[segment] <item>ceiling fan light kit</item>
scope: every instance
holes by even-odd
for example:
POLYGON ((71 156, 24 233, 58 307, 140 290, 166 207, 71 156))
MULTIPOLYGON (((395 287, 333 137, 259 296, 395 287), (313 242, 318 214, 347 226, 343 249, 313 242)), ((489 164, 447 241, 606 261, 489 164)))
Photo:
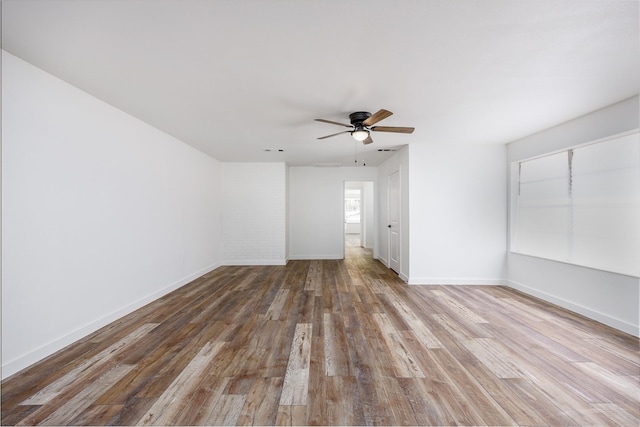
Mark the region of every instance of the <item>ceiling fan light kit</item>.
POLYGON ((372 126, 376 123, 394 114, 386 109, 381 109, 374 114, 367 112, 354 112, 349 115, 351 125, 341 123, 324 119, 314 119, 317 121, 342 126, 351 128, 351 130, 336 133, 317 138, 320 139, 325 139, 345 133, 350 133, 355 140, 363 142, 363 144, 369 144, 373 142, 370 133, 372 131, 376 131, 411 134, 415 129, 412 127, 400 127, 378 126, 372 126))
POLYGON ((357 141, 363 141, 369 137, 369 133, 366 129, 361 128, 351 132, 352 137, 357 141))

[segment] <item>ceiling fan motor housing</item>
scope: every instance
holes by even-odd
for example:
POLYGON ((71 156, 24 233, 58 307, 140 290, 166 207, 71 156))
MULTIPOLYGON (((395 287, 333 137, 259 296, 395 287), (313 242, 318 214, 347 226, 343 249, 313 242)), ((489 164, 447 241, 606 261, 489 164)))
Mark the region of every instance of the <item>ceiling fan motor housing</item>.
POLYGON ((373 142, 370 136, 370 131, 376 131, 411 134, 414 130, 413 127, 379 126, 372 126, 393 114, 392 112, 384 109, 380 109, 373 115, 369 112, 360 111, 349 114, 350 125, 330 120, 322 119, 313 119, 316 121, 322 122, 345 127, 353 129, 317 138, 319 139, 325 139, 349 132, 357 141, 361 141, 365 144, 369 144, 373 142))
POLYGON ((358 126, 362 126, 362 122, 363 122, 372 115, 368 112, 354 112, 349 115, 350 121, 352 125, 358 127, 358 126))

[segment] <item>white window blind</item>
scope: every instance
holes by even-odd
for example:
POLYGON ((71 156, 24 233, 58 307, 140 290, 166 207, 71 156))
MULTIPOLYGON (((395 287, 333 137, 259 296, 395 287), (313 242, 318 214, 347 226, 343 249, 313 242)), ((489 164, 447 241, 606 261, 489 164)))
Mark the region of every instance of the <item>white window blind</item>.
POLYGON ((640 276, 640 144, 638 134, 574 149, 573 177, 573 261, 578 264, 627 273, 640 276))
POLYGON ((635 133, 518 163, 518 189, 512 251, 634 276, 640 276, 640 135, 635 133))
POLYGON ((515 246, 516 251, 528 254, 548 257, 554 259, 566 259, 568 251, 567 243, 569 234, 568 224, 569 216, 569 179, 567 153, 564 152, 520 163, 517 226, 515 246))

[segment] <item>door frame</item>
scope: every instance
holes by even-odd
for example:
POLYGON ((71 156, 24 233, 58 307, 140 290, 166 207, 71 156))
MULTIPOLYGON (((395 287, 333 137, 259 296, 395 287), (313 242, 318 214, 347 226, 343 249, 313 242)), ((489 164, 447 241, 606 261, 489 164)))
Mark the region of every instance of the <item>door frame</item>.
MULTIPOLYGON (((344 179, 343 181, 341 198, 342 202, 341 206, 342 212, 342 227, 341 231, 342 239, 342 246, 341 251, 343 260, 345 257, 346 233, 345 232, 345 191, 347 188, 347 183, 349 182, 372 183, 372 190, 371 194, 373 206, 372 218, 367 219, 373 221, 373 234, 372 238, 373 240, 372 251, 374 259, 376 260, 378 240, 378 224, 379 218, 377 190, 377 184, 376 180, 368 179, 344 179)), ((361 218, 361 240, 363 235, 363 223, 361 218)), ((361 192, 361 202, 363 195, 362 197, 363 192, 361 192)))
POLYGON ((401 192, 402 184, 402 175, 399 167, 398 169, 392 172, 387 175, 387 250, 388 268, 396 272, 401 277, 402 259, 402 196, 401 192), (397 204, 397 241, 398 247, 397 270, 392 269, 392 259, 391 218, 391 184, 392 176, 397 174, 397 200, 395 201, 397 204))

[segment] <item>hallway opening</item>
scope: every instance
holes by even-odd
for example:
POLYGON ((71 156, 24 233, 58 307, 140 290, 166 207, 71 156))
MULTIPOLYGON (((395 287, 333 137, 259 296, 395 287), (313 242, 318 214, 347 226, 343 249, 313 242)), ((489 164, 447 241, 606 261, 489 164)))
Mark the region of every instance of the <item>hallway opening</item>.
POLYGON ((373 181, 345 181, 344 186, 344 237, 345 257, 356 248, 366 249, 371 253, 375 244, 374 198, 373 181))

